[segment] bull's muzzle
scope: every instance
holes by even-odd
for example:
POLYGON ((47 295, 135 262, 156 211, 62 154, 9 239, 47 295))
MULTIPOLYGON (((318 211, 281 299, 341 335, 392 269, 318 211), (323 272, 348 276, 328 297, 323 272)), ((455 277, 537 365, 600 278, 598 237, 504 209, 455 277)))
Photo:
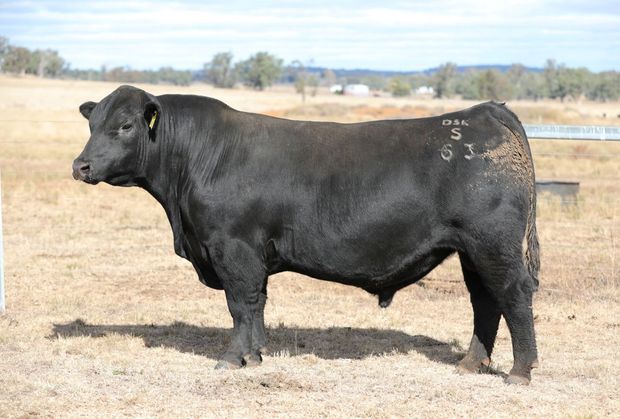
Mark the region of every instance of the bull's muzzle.
POLYGON ((89 162, 86 162, 78 158, 74 161, 72 166, 73 172, 73 177, 75 180, 88 181, 90 177, 91 171, 91 166, 89 162))

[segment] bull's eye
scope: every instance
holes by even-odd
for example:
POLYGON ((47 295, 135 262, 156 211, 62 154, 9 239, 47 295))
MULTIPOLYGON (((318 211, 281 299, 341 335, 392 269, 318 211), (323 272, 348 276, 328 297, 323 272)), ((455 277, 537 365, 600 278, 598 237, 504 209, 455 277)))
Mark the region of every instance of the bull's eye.
POLYGON ((126 123, 121 126, 121 130, 126 131, 130 130, 132 128, 132 124, 130 123, 126 123))

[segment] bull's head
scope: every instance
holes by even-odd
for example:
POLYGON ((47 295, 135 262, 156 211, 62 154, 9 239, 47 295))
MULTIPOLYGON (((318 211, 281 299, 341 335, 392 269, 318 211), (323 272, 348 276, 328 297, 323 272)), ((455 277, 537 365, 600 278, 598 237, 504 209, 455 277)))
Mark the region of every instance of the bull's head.
POLYGON ((73 162, 73 178, 92 184, 103 181, 112 185, 131 186, 136 184, 136 180, 140 175, 142 161, 146 155, 148 143, 154 140, 156 130, 161 114, 161 108, 156 98, 142 90, 128 86, 122 86, 99 102, 85 102, 79 107, 80 112, 89 122, 91 135, 83 151, 73 162))

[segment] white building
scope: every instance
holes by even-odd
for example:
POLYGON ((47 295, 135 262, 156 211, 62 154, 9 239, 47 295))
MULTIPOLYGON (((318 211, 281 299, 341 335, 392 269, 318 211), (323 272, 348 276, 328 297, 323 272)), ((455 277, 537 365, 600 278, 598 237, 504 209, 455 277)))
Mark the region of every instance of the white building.
POLYGON ((369 96, 370 92, 370 88, 366 85, 360 84, 349 84, 344 87, 343 92, 344 95, 355 96, 369 96))
POLYGON ((433 87, 427 86, 420 86, 422 87, 418 87, 415 91, 416 94, 423 95, 432 95, 434 94, 434 90, 433 87))
POLYGON ((330 92, 334 94, 342 94, 343 92, 343 86, 340 84, 335 84, 330 87, 330 92))

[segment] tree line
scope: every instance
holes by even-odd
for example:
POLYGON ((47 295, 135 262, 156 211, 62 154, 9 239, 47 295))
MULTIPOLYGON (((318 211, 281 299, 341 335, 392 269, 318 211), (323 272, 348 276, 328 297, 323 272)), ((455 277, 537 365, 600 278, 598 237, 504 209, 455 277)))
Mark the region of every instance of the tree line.
POLYGON ((321 81, 327 86, 337 80, 331 71, 327 70, 318 75, 310 72, 300 60, 296 60, 286 66, 283 65, 283 60, 267 52, 258 52, 247 59, 233 64, 233 55, 229 52, 221 52, 214 55, 209 62, 205 63, 203 70, 204 79, 216 87, 225 88, 231 88, 240 83, 261 91, 277 82, 293 84, 297 92, 301 94, 304 101, 307 93, 315 95, 321 81))
POLYGON ((188 85, 194 80, 193 73, 188 70, 177 70, 170 67, 163 67, 157 70, 133 70, 127 67, 108 68, 103 66, 99 69, 72 69, 69 64, 57 51, 49 49, 41 50, 42 49, 31 50, 27 48, 10 44, 8 38, 0 36, 0 70, 5 73, 21 75, 35 75, 40 77, 63 78, 98 81, 109 81, 129 83, 163 83, 179 85, 188 85))
POLYGON ((88 70, 74 69, 54 49, 32 50, 10 44, 7 38, 0 36, 0 68, 2 72, 22 75, 29 74, 45 77, 122 82, 127 83, 162 83, 188 86, 192 81, 205 81, 221 88, 232 88, 241 84, 257 90, 262 90, 276 83, 292 84, 305 101, 306 94, 315 95, 319 86, 330 86, 336 83, 345 84, 366 83, 373 91, 399 96, 408 96, 421 87, 432 87, 434 96, 439 98, 460 96, 465 99, 484 100, 540 99, 547 98, 563 100, 585 98, 596 101, 620 100, 620 73, 613 71, 595 73, 585 68, 570 68, 551 59, 547 61, 542 69, 532 70, 520 64, 513 64, 504 71, 496 69, 471 69, 463 71, 453 62, 444 63, 432 72, 390 75, 365 74, 339 77, 335 71, 308 67, 298 60, 284 66, 283 60, 267 52, 257 52, 246 59, 235 62, 232 52, 218 52, 198 71, 178 70, 171 67, 163 67, 157 70, 136 70, 126 67, 92 69, 88 70))
POLYGON ((43 50, 39 49, 32 51, 26 48, 9 44, 8 38, 0 36, 0 64, 3 72, 23 75, 26 74, 33 74, 42 77, 57 77, 61 75, 66 65, 65 60, 59 56, 58 52, 50 49, 43 50))
POLYGON ((434 72, 391 76, 370 75, 339 77, 330 69, 322 69, 317 72, 309 70, 298 60, 283 68, 281 60, 265 52, 258 53, 246 60, 233 65, 233 55, 229 52, 217 53, 204 67, 205 80, 218 87, 230 88, 240 82, 261 90, 275 82, 293 83, 297 91, 305 98, 307 87, 314 93, 319 85, 328 86, 335 83, 347 84, 364 83, 375 91, 388 92, 395 96, 408 96, 421 87, 432 87, 435 97, 439 98, 460 96, 465 99, 480 100, 500 100, 525 99, 536 100, 547 98, 564 100, 585 98, 596 101, 620 100, 620 73, 613 71, 594 73, 585 68, 569 68, 551 59, 547 60, 542 70, 531 70, 520 64, 513 64, 505 71, 494 69, 471 69, 459 72, 457 64, 450 62, 443 64, 434 72))
POLYGON ((395 95, 407 95, 411 89, 424 85, 433 87, 435 96, 442 97, 460 96, 465 99, 484 99, 501 100, 524 99, 537 100, 545 98, 564 100, 585 98, 596 101, 620 100, 620 73, 613 71, 594 73, 585 68, 570 68, 549 58, 541 70, 529 70, 521 64, 513 64, 505 72, 494 69, 476 69, 458 72, 456 63, 446 63, 440 66, 434 74, 428 75, 423 74, 391 79, 390 88, 395 95))

